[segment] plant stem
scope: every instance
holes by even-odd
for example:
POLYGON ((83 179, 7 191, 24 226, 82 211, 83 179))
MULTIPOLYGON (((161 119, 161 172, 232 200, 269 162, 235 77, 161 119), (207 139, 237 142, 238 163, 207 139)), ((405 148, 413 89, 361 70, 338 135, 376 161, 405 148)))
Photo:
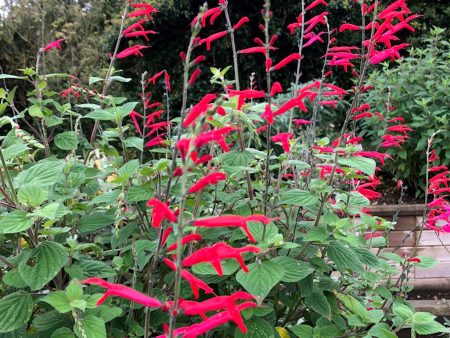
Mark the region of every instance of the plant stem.
POLYGON ((16 192, 13 185, 12 180, 7 167, 6 162, 3 155, 2 149, 0 147, 0 158, 5 174, 10 189, 10 193, 14 202, 17 204, 19 204, 19 203, 16 192))

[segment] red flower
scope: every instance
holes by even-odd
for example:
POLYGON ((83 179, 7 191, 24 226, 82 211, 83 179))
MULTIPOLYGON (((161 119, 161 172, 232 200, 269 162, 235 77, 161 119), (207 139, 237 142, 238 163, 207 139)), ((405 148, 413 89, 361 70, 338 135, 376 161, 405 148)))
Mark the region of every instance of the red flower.
MULTIPOLYGON (((182 239, 182 245, 185 245, 193 241, 200 241, 203 237, 199 234, 191 234, 184 236, 182 239)), ((172 251, 176 249, 178 245, 177 246, 177 242, 175 242, 167 248, 167 252, 172 251)))
POLYGON ((149 39, 147 35, 152 34, 158 34, 158 33, 152 30, 148 30, 146 31, 138 31, 123 33, 124 36, 128 38, 134 37, 138 37, 143 36, 147 42, 149 39))
POLYGON ((274 122, 274 115, 271 109, 269 104, 268 103, 265 107, 265 111, 264 112, 260 117, 265 119, 269 125, 273 124, 274 122))
POLYGON ((304 125, 311 124, 311 121, 303 119, 294 119, 296 127, 297 129, 300 125, 304 125))
POLYGON ((222 32, 215 33, 204 39, 201 39, 198 44, 199 46, 206 42, 206 47, 208 51, 210 50, 211 46, 211 42, 212 42, 223 37, 228 34, 228 31, 220 31, 222 32))
POLYGON ((152 214, 152 226, 156 228, 160 227, 161 224, 164 219, 168 220, 170 222, 176 222, 177 220, 175 213, 170 210, 167 204, 163 202, 156 198, 151 198, 147 203, 147 207, 153 207, 152 214))
POLYGON ((216 98, 218 96, 215 94, 206 94, 195 106, 194 105, 186 116, 183 122, 183 127, 185 128, 189 126, 194 123, 195 123, 196 119, 203 114, 205 114, 209 107, 210 102, 216 98))
POLYGON ((297 60, 299 60, 303 57, 298 53, 294 53, 285 58, 277 64, 270 69, 273 71, 279 70, 291 62, 297 60))
POLYGON ((148 307, 161 307, 163 304, 159 300, 155 299, 133 289, 123 285, 110 283, 100 278, 96 277, 92 277, 81 281, 81 283, 86 284, 92 284, 101 286, 108 289, 102 297, 97 301, 96 305, 98 306, 102 304, 110 296, 115 296, 133 301, 148 307))
POLYGON ((135 111, 131 111, 129 115, 132 120, 133 123, 139 135, 142 136, 142 132, 138 122, 137 121, 137 117, 143 118, 142 117, 142 115, 141 115, 135 111))
POLYGON ((273 221, 274 219, 258 214, 248 216, 232 215, 213 216, 209 218, 199 219, 192 222, 192 225, 202 227, 241 227, 247 235, 251 242, 255 242, 255 240, 248 228, 247 222, 258 222, 262 223, 266 225, 273 221))
POLYGON ((153 13, 155 13, 159 11, 152 6, 152 5, 144 3, 137 3, 130 5, 134 8, 142 8, 128 14, 128 17, 135 17, 144 16, 149 17, 147 18, 151 20, 153 19, 151 15, 153 13))
POLYGON ((370 114, 372 113, 366 112, 364 113, 363 113, 356 115, 352 118, 354 121, 359 120, 365 118, 370 118, 374 115, 370 114))
POLYGON ((276 142, 280 142, 285 152, 288 153, 290 152, 290 144, 289 140, 293 138, 293 134, 288 132, 289 133, 280 133, 274 136, 271 137, 272 141, 276 142))
POLYGON ((117 54, 116 57, 119 59, 125 58, 131 55, 138 55, 142 57, 143 55, 140 51, 149 47, 149 46, 138 45, 134 45, 134 46, 128 48, 117 54))
POLYGON ((201 71, 198 67, 192 74, 188 82, 189 85, 193 85, 195 82, 198 76, 200 75, 201 71))
POLYGON ((265 92, 261 90, 261 91, 254 90, 250 89, 245 89, 247 90, 239 90, 241 91, 235 90, 230 90, 229 93, 229 97, 239 96, 237 109, 240 110, 245 102, 246 99, 251 99, 264 98, 265 96, 265 92))
POLYGON ((200 148, 204 145, 214 141, 218 143, 222 148, 224 152, 228 152, 229 150, 228 146, 225 141, 224 136, 232 131, 237 129, 236 127, 232 126, 228 126, 224 127, 207 132, 201 134, 197 136, 194 142, 196 148, 200 148))
POLYGON ((348 30, 357 31, 361 29, 361 27, 353 24, 345 23, 346 24, 342 24, 339 28, 339 32, 344 32, 342 31, 348 30))
POLYGON ((408 258, 407 261, 411 263, 419 263, 422 261, 417 257, 410 257, 412 258, 408 258))
POLYGON ((61 42, 65 40, 63 39, 60 39, 53 41, 48 44, 44 47, 43 46, 42 51, 46 52, 47 51, 56 48, 61 50, 62 49, 61 42))
POLYGON ((383 237, 383 234, 379 233, 368 233, 370 234, 365 234, 364 237, 365 240, 368 240, 372 238, 383 237))
POLYGON ((188 189, 189 193, 194 193, 199 191, 209 185, 216 185, 222 180, 226 180, 227 176, 225 173, 221 172, 215 172, 208 175, 201 179, 188 189))
POLYGON ((240 248, 234 248, 223 242, 219 242, 210 247, 205 247, 198 250, 183 260, 183 267, 189 267, 201 263, 210 263, 217 272, 219 276, 223 276, 223 271, 221 265, 221 261, 224 259, 235 259, 240 265, 244 271, 244 272, 248 272, 248 269, 244 262, 242 257, 242 253, 248 252, 259 253, 260 249, 255 246, 247 246, 240 248))
MULTIPOLYGON (((191 274, 189 271, 185 270, 181 270, 181 277, 187 281, 190 285, 192 291, 196 300, 197 299, 199 298, 199 289, 201 289, 205 291, 205 293, 209 294, 214 293, 214 291, 210 286, 200 279, 191 274)), ((170 267, 173 271, 177 271, 175 263, 167 258, 165 258, 164 263, 170 267)))
POLYGON ((242 18, 233 26, 233 30, 236 31, 238 29, 244 24, 248 22, 249 22, 249 18, 248 17, 244 17, 242 18))
POLYGON ((323 0, 316 0, 314 1, 304 9, 307 11, 308 11, 312 9, 320 4, 325 5, 323 6, 328 6, 328 4, 323 0))
POLYGON ((143 26, 144 23, 148 21, 148 19, 142 19, 137 22, 130 25, 130 26, 123 30, 122 34, 126 34, 134 31, 138 29, 142 31, 145 31, 145 29, 143 26))
POLYGON ((278 82, 274 82, 271 89, 270 94, 271 98, 272 97, 278 93, 282 93, 282 87, 280 83, 278 82))
POLYGON ((302 98, 298 97, 296 97, 294 98, 289 100, 285 103, 277 110, 274 113, 275 116, 281 115, 292 109, 296 107, 300 108, 302 111, 307 112, 306 106, 304 104, 302 98))

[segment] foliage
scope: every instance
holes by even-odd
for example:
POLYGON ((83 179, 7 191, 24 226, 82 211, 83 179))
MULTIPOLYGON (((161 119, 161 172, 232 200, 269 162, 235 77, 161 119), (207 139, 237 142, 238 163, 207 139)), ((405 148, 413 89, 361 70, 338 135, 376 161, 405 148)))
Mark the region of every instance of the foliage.
POLYGON ((423 194, 424 189, 427 159, 425 151, 427 146, 427 141, 435 132, 440 131, 434 138, 433 147, 436 153, 441 159, 441 164, 450 165, 450 149, 447 144, 450 134, 448 123, 450 116, 448 96, 448 89, 450 85, 450 70, 448 66, 450 59, 450 45, 444 37, 444 29, 434 28, 429 38, 425 40, 427 44, 424 48, 411 48, 409 56, 399 61, 395 67, 391 67, 387 64, 380 70, 376 70, 371 73, 367 83, 375 88, 368 92, 363 99, 372 106, 372 110, 382 112, 385 121, 380 121, 376 116, 368 120, 362 126, 362 134, 371 147, 378 147, 380 143, 380 137, 388 126, 388 121, 394 114, 403 117, 408 125, 415 131, 410 134, 408 142, 401 148, 391 148, 387 151, 396 159, 384 167, 397 178, 402 180, 416 191, 416 195, 423 194), (380 98, 385 98, 381 103, 380 98), (388 105, 393 109, 387 109, 388 105))
MULTIPOLYGON (((0 126, 6 129, 0 148, 0 332, 15 336, 83 337, 198 336, 207 333, 215 337, 396 337, 397 331, 408 327, 413 335, 449 332, 430 313, 416 312, 407 301, 409 272, 414 268, 430 268, 436 263, 433 259, 413 256, 419 241, 409 257, 385 251, 385 237, 395 224, 363 212, 377 196, 376 165, 386 160, 383 153, 363 151, 360 137, 346 129, 356 109, 363 110, 362 91, 367 90, 364 75, 369 64, 376 64, 376 58, 401 57, 385 46, 353 55, 351 47, 333 44, 334 33, 339 39, 351 32, 332 31, 324 13, 304 11, 301 23, 292 12, 293 25, 315 28, 304 17, 318 18, 318 28, 326 30, 324 43, 328 52, 332 46, 349 50, 343 61, 353 60, 361 74, 352 90, 345 90, 331 82, 327 71, 335 68, 333 54, 327 53, 320 73, 309 84, 300 82, 302 44, 314 36, 295 35, 298 45, 290 46, 288 60, 278 53, 272 33, 285 28, 271 11, 271 2, 257 3, 262 25, 262 38, 257 61, 262 75, 257 87, 253 81, 241 91, 237 51, 231 39, 246 27, 233 28, 227 3, 222 0, 216 8, 201 7, 198 18, 192 25, 188 47, 182 56, 182 76, 174 76, 170 69, 141 73, 139 101, 110 94, 110 85, 125 86, 132 80, 114 67, 143 53, 150 53, 149 45, 129 44, 120 21, 118 50, 114 51, 108 69, 77 80, 64 73, 47 73, 45 56, 58 53, 60 40, 38 45, 35 66, 17 70, 16 75, 0 74, 6 86, 0 93, 0 126), (208 95, 199 95, 198 86, 206 84, 191 74, 209 61, 203 57, 205 44, 218 45, 217 36, 230 43, 233 67, 222 65, 208 69, 208 95), (340 135, 334 140, 316 129, 320 114, 351 96, 340 135), (282 89, 274 82, 281 68, 293 69, 298 66, 292 92, 276 96, 282 89), (217 33, 209 20, 215 14, 225 17, 227 29, 217 33), (15 104, 17 90, 10 83, 20 83, 20 90, 28 90, 23 108, 15 104), (58 79, 68 80, 69 87, 57 94, 58 79), (310 121, 301 120, 309 109, 310 121), (181 89, 172 89, 174 81, 181 89)), ((126 27, 138 16, 153 22, 154 8, 150 5, 125 1, 126 27)), ((443 211, 434 209, 433 226, 439 231, 441 217, 448 216, 449 204, 441 204, 443 211)), ((362 6, 346 2, 353 15, 364 12, 362 6)), ((239 41, 244 49, 253 46, 248 40, 239 41)), ((403 15, 395 20, 406 23, 403 15)), ((378 20, 367 13, 366 19, 378 20)), ((179 52, 169 47, 167 53, 179 52)))

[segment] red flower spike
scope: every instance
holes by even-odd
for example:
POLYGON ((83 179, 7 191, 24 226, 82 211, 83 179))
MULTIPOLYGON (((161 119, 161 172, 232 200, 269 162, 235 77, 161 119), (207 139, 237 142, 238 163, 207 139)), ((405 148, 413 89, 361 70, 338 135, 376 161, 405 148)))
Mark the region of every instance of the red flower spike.
POLYGON ((159 228, 161 224, 164 219, 168 220, 170 222, 176 222, 177 218, 175 214, 169 208, 167 204, 163 202, 156 198, 151 198, 147 203, 147 207, 153 207, 152 214, 152 226, 156 228, 159 228))
POLYGON ((139 56, 143 57, 143 55, 140 51, 144 49, 149 48, 149 46, 138 45, 134 45, 134 46, 128 48, 117 54, 116 56, 118 59, 122 59, 132 55, 139 56))
POLYGON ((249 238, 250 242, 256 242, 253 236, 250 232, 248 228, 247 222, 259 222, 267 225, 275 219, 267 217, 263 215, 256 214, 248 216, 230 215, 225 215, 195 220, 192 223, 193 226, 204 227, 238 227, 242 228, 249 238))
POLYGON ((272 60, 271 58, 267 58, 266 61, 266 73, 270 72, 270 71, 272 64, 272 60))
POLYGON ((61 38, 51 42, 42 48, 42 51, 45 52, 55 48, 62 50, 61 42, 65 40, 61 38))
POLYGON ((379 233, 368 233, 370 234, 365 234, 364 237, 365 240, 370 240, 372 238, 383 237, 383 234, 379 233))
POLYGON ((407 261, 411 263, 421 263, 421 260, 417 257, 410 257, 412 258, 408 258, 407 261))
POLYGON ((143 36, 147 42, 148 41, 149 41, 148 35, 152 34, 158 34, 158 33, 152 30, 149 30, 145 31, 137 31, 125 33, 123 35, 128 38, 137 37, 139 37, 143 36))
POLYGON ((110 283, 100 278, 96 277, 93 277, 80 281, 82 284, 97 285, 108 289, 102 297, 97 301, 96 305, 98 306, 104 303, 105 300, 110 296, 115 296, 133 301, 148 307, 155 307, 157 308, 163 305, 159 300, 155 299, 133 289, 123 285, 110 283))
POLYGON ((291 152, 290 151, 290 144, 289 140, 293 138, 293 134, 288 132, 289 133, 280 133, 276 135, 271 137, 272 141, 281 143, 282 146, 284 151, 287 153, 291 152))
POLYGON ((248 17, 244 17, 242 18, 233 26, 233 30, 235 31, 240 28, 243 24, 248 23, 250 21, 248 17))
POLYGON ((186 116, 183 122, 183 127, 185 128, 189 126, 194 123, 198 117, 204 114, 205 114, 209 107, 209 103, 217 97, 217 95, 215 94, 207 94, 201 99, 199 103, 198 103, 193 107, 191 109, 186 116))
POLYGON ((228 31, 224 31, 216 33, 215 33, 204 39, 201 39, 198 44, 199 46, 206 42, 206 48, 209 52, 211 48, 211 42, 212 42, 225 36, 228 34, 228 31))
POLYGON ((161 134, 151 140, 145 144, 145 147, 149 148, 151 147, 158 146, 164 144, 165 140, 162 138, 166 135, 165 134, 161 134))
POLYGON ((342 24, 339 28, 339 32, 343 32, 347 30, 358 31, 362 28, 361 27, 353 24, 344 23, 346 24, 342 24))
POLYGON ((271 98, 272 97, 278 93, 282 93, 282 87, 280 83, 278 82, 274 82, 271 89, 270 94, 271 98))
POLYGON ((235 90, 230 90, 229 93, 229 97, 239 96, 238 104, 237 109, 240 110, 244 104, 246 99, 251 99, 264 98, 266 95, 264 91, 263 90, 259 91, 250 89, 245 89, 247 90, 239 90, 241 91, 235 90))
MULTIPOLYGON (((182 245, 185 245, 191 242, 195 241, 199 241, 204 238, 199 234, 191 234, 184 236, 182 239, 182 245)), ((177 247, 178 246, 176 242, 175 242, 167 248, 168 253, 169 252, 175 250, 177 247)))
POLYGON ((197 57, 192 61, 192 64, 196 65, 206 60, 206 56, 202 55, 201 55, 197 57))
POLYGON ((144 23, 148 21, 148 19, 142 19, 135 23, 130 25, 130 26, 123 30, 122 34, 126 35, 124 34, 130 33, 137 30, 144 31, 145 31, 145 28, 143 26, 144 23))
POLYGON ((293 61, 300 60, 302 56, 298 53, 294 53, 285 58, 277 64, 274 66, 273 66, 271 70, 274 71, 278 70, 284 67, 288 64, 293 61))
POLYGON ((328 5, 324 0, 316 0, 314 1, 304 9, 307 11, 308 11, 321 4, 325 6, 329 6, 328 5))
POLYGON ((191 87, 194 84, 201 72, 201 71, 198 67, 197 70, 196 68, 189 79, 188 83, 191 87))
POLYGON ((168 237, 173 231, 173 227, 171 226, 170 226, 166 228, 162 234, 160 246, 164 246, 166 242, 168 237))
POLYGON ((365 118, 371 118, 373 115, 371 113, 367 112, 363 113, 353 116, 355 117, 351 118, 355 121, 365 118))
POLYGON ((249 271, 243 260, 242 255, 243 253, 248 252, 259 253, 260 249, 255 246, 247 246, 240 248, 235 248, 223 242, 219 242, 210 247, 205 247, 198 250, 183 260, 183 267, 189 267, 201 263, 210 263, 217 272, 219 276, 223 276, 223 271, 221 265, 221 261, 224 259, 235 259, 239 263, 245 273, 249 271))
MULTIPOLYGON (((191 274, 189 271, 185 270, 181 270, 181 277, 189 283, 192 291, 196 300, 197 299, 199 298, 199 289, 201 289, 205 291, 205 293, 209 294, 214 293, 214 291, 210 286, 200 279, 191 274)), ((164 263, 170 267, 173 271, 177 270, 175 263, 167 258, 165 258, 164 263)))
POLYGON ((208 175, 201 179, 192 186, 189 188, 188 192, 190 193, 194 193, 200 191, 209 185, 216 185, 220 182, 218 181, 226 180, 227 176, 225 173, 221 172, 215 172, 208 175))
POLYGON ((183 138, 176 143, 176 147, 180 153, 181 156, 183 161, 184 161, 186 157, 189 150, 190 143, 190 139, 187 138, 183 138))
POLYGON ((260 117, 266 120, 269 125, 273 124, 274 122, 274 116, 269 104, 268 103, 265 107, 265 111, 260 117))
POLYGON ((294 119, 294 121, 297 129, 300 125, 304 125, 311 124, 311 121, 302 119, 294 119))
POLYGON ((202 146, 207 144, 211 142, 217 142, 221 147, 224 152, 228 152, 229 148, 225 141, 224 136, 232 131, 237 129, 237 127, 231 126, 226 126, 228 127, 223 127, 218 129, 203 133, 197 136, 194 142, 196 148, 201 148, 202 146))

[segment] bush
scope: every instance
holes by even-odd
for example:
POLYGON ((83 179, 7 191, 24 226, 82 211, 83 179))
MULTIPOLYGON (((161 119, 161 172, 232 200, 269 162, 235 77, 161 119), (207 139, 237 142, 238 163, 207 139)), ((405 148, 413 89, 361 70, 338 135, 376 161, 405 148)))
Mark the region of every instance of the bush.
POLYGON ((427 141, 435 132, 439 133, 434 137, 433 147, 437 155, 441 157, 442 164, 450 165, 450 148, 448 142, 450 131, 448 124, 450 117, 448 90, 450 83, 450 70, 448 66, 450 59, 450 44, 444 37, 444 29, 434 28, 429 38, 425 39, 426 44, 425 48, 411 48, 408 56, 401 60, 393 67, 386 63, 382 70, 376 70, 371 73, 368 79, 368 85, 375 87, 364 96, 364 101, 370 104, 373 110, 381 112, 385 118, 382 122, 376 117, 368 120, 363 124, 361 133, 372 149, 380 146, 380 139, 388 126, 388 121, 393 115, 403 117, 405 122, 415 131, 409 134, 410 138, 401 148, 391 148, 387 151, 396 159, 383 167, 398 179, 402 179, 407 185, 414 188, 417 197, 423 195, 425 187, 425 179, 427 162, 426 156, 427 141))
MULTIPOLYGON (((401 328, 411 328, 412 335, 450 332, 429 313, 416 312, 407 301, 409 273, 413 268, 430 268, 437 263, 431 258, 414 256, 421 236, 409 256, 383 251, 393 223, 366 213, 370 201, 382 195, 374 190, 379 183, 375 175, 377 163, 383 164, 387 154, 362 148, 360 136, 346 130, 356 113, 364 114, 368 106, 359 97, 368 89, 364 81, 368 67, 390 57, 397 58, 404 45, 389 46, 379 41, 387 36, 395 40, 395 27, 403 27, 416 17, 391 12, 407 6, 399 0, 380 11, 361 3, 355 10, 368 20, 380 21, 367 44, 368 53, 335 42, 334 33, 339 38, 361 27, 344 23, 337 32, 329 27, 323 1, 313 1, 290 26, 299 43, 284 59, 277 54, 270 0, 264 1, 260 37, 239 51, 232 47, 233 67, 210 68, 212 74, 200 74, 198 64, 207 62, 203 50, 228 38, 234 47, 234 31, 244 29, 248 18, 230 21, 228 2, 221 0, 216 8, 202 7, 192 24, 189 45, 180 56, 184 76, 171 78, 169 69, 140 75, 141 91, 137 100, 109 95, 110 86, 132 81, 113 67, 117 59, 140 57, 149 46, 138 43, 114 50, 109 68, 102 77, 91 76, 86 84, 66 74, 45 74, 42 56, 62 48, 60 38, 38 50, 36 68, 20 69, 18 75, 0 75, 2 82, 17 81, 33 87, 28 93, 28 107, 20 111, 15 104, 15 90, 7 86, 0 91, 1 127, 9 129, 3 138, 0 150, 0 258, 1 266, 0 333, 16 336, 80 337, 87 338, 154 336, 281 337, 394 337, 401 328), (302 50, 315 41, 327 45, 321 76, 309 84, 301 84, 302 50), (324 109, 334 108, 347 96, 352 96, 339 137, 333 141, 315 127, 324 109), (255 53, 261 58, 266 89, 256 88, 252 77, 248 88, 240 85, 238 60, 255 53), (327 80, 334 67, 350 68, 357 81, 352 90, 346 90, 327 80), (286 67, 296 68, 293 93, 283 97, 280 83, 274 82, 271 75, 286 67), (210 26, 218 15, 226 17, 227 29, 205 36, 203 26, 210 26), (205 96, 196 97, 197 76, 206 77, 215 88, 205 96), (53 78, 63 78, 71 85, 58 94, 50 88, 53 78), (173 82, 181 82, 182 93, 171 92, 173 82), (155 87, 165 94, 153 97, 155 87)), ((155 34, 139 26, 158 13, 152 5, 126 1, 118 41, 155 34)), ((426 182, 436 199, 429 204, 424 222, 437 231, 448 231, 449 205, 443 198, 448 170, 426 182)), ((387 134, 386 143, 394 145, 407 138, 407 126, 400 135, 387 134)), ((431 163, 430 146, 426 155, 431 163)))

